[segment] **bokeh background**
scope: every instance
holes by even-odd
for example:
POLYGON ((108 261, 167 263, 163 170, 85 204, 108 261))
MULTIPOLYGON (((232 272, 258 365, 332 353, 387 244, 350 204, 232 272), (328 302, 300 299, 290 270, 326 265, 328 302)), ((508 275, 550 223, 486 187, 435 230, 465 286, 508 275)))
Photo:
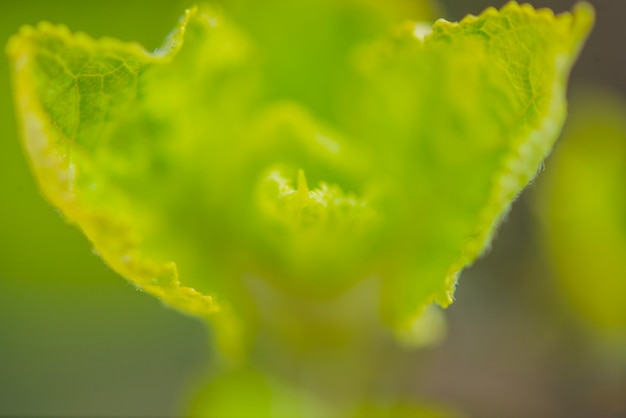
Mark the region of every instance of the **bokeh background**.
MULTIPOLYGON (((93 254, 89 242, 40 196, 23 155, 16 129, 6 58, 1 55, 0 66, 0 416, 163 417, 176 416, 186 405, 195 385, 211 365, 210 336, 201 322, 166 308, 113 273, 93 254)), ((545 245, 536 202, 543 174, 523 194, 498 232, 491 252, 462 274, 456 302, 447 310, 448 336, 441 346, 405 354, 415 396, 454 407, 474 417, 626 417, 626 346, 619 342, 619 330, 608 339, 579 315, 562 290, 545 245)), ((4 43, 21 25, 46 20, 94 35, 139 41, 150 50, 158 46, 190 1, 170 1, 0 0, 0 43, 4 43)), ((615 0, 591 0, 597 11, 597 24, 571 78, 571 91, 587 86, 604 89, 626 100, 626 24, 626 2, 615 0)), ((505 1, 473 0, 441 0, 447 20, 457 20, 468 13, 478 13, 488 6, 502 7, 505 1)), ((559 12, 572 8, 574 0, 535 0, 532 5, 550 7, 559 12)), ((547 160, 545 174, 551 169, 547 160)))

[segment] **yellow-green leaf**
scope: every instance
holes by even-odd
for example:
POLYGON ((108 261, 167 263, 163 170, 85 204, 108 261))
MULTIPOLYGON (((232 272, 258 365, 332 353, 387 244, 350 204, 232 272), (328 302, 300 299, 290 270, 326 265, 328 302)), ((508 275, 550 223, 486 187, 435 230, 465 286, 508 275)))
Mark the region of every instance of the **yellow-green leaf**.
MULTIPOLYGON (((593 11, 585 3, 563 16, 511 3, 498 12, 494 8, 456 24, 438 21, 428 35, 425 24, 400 23, 394 1, 389 13, 375 13, 382 5, 371 1, 306 2, 307 14, 297 14, 286 0, 248 8, 234 1, 228 8, 235 20, 206 6, 188 11, 163 48, 150 54, 137 45, 107 39, 97 40, 48 24, 24 29, 9 42, 16 101, 26 149, 45 196, 85 232, 105 261, 123 276, 180 310, 204 316, 222 310, 214 319, 223 344, 237 347, 245 327, 254 327, 256 302, 247 277, 261 278, 302 302, 336 295, 361 279, 374 276, 381 281, 384 317, 395 327, 404 327, 431 302, 450 304, 458 272, 482 252, 513 199, 534 175, 561 128, 565 113, 565 88, 569 70, 592 25, 593 11), (284 13, 269 12, 284 7, 284 13)), ((425 18, 425 9, 407 17, 425 18)))
POLYGON ((355 138, 376 150, 378 164, 370 172, 384 191, 386 247, 393 247, 390 261, 381 272, 386 316, 394 323, 406 326, 426 302, 435 301, 444 306, 451 303, 458 272, 469 264, 488 246, 496 227, 519 192, 533 178, 560 131, 565 115, 565 92, 569 70, 591 27, 594 13, 587 4, 579 4, 573 12, 556 16, 547 9, 535 10, 530 6, 512 2, 499 11, 489 8, 479 16, 467 16, 460 24, 437 21, 430 34, 424 33, 424 25, 408 25, 386 40, 362 49, 354 58, 360 73, 344 103, 345 124, 355 138))

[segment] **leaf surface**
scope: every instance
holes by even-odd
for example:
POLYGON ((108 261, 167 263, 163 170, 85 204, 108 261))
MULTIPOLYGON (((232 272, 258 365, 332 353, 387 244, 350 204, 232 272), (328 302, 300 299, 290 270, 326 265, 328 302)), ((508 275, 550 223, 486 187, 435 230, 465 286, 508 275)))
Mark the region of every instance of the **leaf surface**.
POLYGON ((551 11, 511 2, 500 10, 489 8, 479 16, 469 16, 459 23, 436 21, 430 34, 423 35, 421 25, 408 25, 386 40, 361 49, 354 59, 360 74, 344 104, 345 125, 352 136, 376 150, 377 168, 369 173, 380 182, 386 214, 386 233, 392 233, 395 240, 382 240, 387 247, 394 241, 392 261, 383 272, 384 311, 392 323, 405 323, 427 299, 446 306, 451 302, 458 273, 480 255, 489 244, 496 228, 515 198, 536 173, 561 130, 566 112, 565 92, 569 71, 592 25, 593 11, 587 4, 580 4, 570 13, 555 16, 551 11))
MULTIPOLYGON (((421 37, 424 25, 397 24, 396 14, 366 14, 369 18, 344 27, 341 19, 320 32, 332 38, 342 26, 350 41, 316 43, 310 33, 311 23, 290 26, 288 12, 275 22, 259 19, 268 26, 253 26, 247 14, 231 9, 241 26, 232 23, 223 13, 205 7, 189 10, 162 49, 150 54, 137 45, 107 39, 97 40, 48 24, 23 29, 7 45, 25 146, 43 192, 71 222, 80 226, 107 264, 141 288, 182 311, 207 317, 221 309, 216 326, 226 344, 237 346, 244 322, 253 327, 256 304, 245 277, 260 277, 303 301, 334 295, 373 274, 382 282, 384 316, 394 327, 406 327, 428 303, 450 304, 458 272, 482 252, 514 198, 534 175, 558 135, 565 115, 565 88, 569 70, 593 23, 592 9, 584 4, 561 16, 511 3, 499 11, 490 8, 478 17, 467 17, 458 25, 438 20, 429 36, 421 37), (391 32, 373 34, 362 29, 372 18, 379 27, 392 27, 391 32), (283 29, 280 41, 266 37, 283 29)), ((334 3, 321 2, 321 16, 344 16, 334 3)), ((376 3, 362 2, 364 10, 376 3)))

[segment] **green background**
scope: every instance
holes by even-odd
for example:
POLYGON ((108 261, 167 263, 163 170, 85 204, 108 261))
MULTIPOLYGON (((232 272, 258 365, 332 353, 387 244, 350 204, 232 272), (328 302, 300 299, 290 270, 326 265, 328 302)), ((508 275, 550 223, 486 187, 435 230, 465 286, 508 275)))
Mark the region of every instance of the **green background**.
MULTIPOLYGON (((18 141, 6 59, 2 55, 0 67, 0 321, 0 416, 175 416, 182 408, 211 362, 210 338, 201 322, 164 308, 157 300, 142 293, 108 269, 92 252, 89 244, 77 229, 68 225, 38 193, 18 141)), ((517 202, 494 242, 493 250, 462 276, 454 305, 448 310, 449 336, 440 348, 406 354, 407 373, 412 373, 415 392, 421 397, 452 405, 476 417, 583 416, 624 416, 626 412, 626 374, 620 365, 605 359, 568 311, 538 243, 539 235, 527 202, 541 178, 517 202)), ((3 44, 21 25, 46 20, 94 35, 139 41, 149 49, 157 48, 189 1, 10 1, 0 1, 0 39, 3 44)), ((573 74, 572 87, 588 82, 601 83, 623 95, 626 90, 626 56, 620 43, 626 36, 622 21, 626 11, 623 1, 592 1, 598 12, 597 26, 573 74)), ((479 13, 485 6, 501 6, 504 1, 442 1, 450 21, 469 13, 479 13)), ((534 6, 550 6, 559 12, 571 8, 573 1, 536 1, 534 6)))

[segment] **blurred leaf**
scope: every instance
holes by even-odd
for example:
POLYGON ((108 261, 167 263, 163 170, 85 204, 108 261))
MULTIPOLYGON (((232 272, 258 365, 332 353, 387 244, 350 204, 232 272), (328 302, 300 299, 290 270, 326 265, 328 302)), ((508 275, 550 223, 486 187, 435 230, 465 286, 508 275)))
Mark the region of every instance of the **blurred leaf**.
POLYGON ((354 137, 374 151, 378 163, 368 171, 380 190, 379 206, 385 221, 382 241, 388 259, 382 270, 385 313, 390 322, 406 327, 425 304, 434 300, 444 307, 451 303, 458 273, 475 259, 488 245, 496 227, 519 192, 533 178, 560 131, 565 115, 565 89, 570 68, 592 25, 593 12, 589 5, 581 4, 571 13, 555 17, 548 9, 535 10, 529 5, 520 6, 512 1, 500 11, 488 9, 479 16, 468 16, 460 24, 437 21, 430 34, 425 34, 423 25, 408 26, 389 39, 362 49, 354 58, 360 71, 345 105, 346 125, 354 137), (423 42, 416 41, 415 36, 425 36, 423 42))
MULTIPOLYGON (((337 22, 320 32, 331 37, 311 50, 311 24, 288 26, 290 14, 280 14, 282 49, 264 37, 277 27, 267 18, 263 35, 242 16, 243 29, 231 24, 226 16, 207 7, 189 10, 163 48, 151 54, 139 46, 110 39, 97 40, 48 24, 24 28, 6 47, 12 63, 16 100, 26 148, 44 194, 72 221, 80 226, 109 265, 144 290, 186 312, 213 318, 225 350, 236 351, 244 328, 255 321, 254 299, 242 278, 256 275, 306 300, 336 294, 367 276, 378 275, 382 282, 385 319, 394 326, 404 327, 433 300, 444 306, 451 302, 458 272, 481 253, 513 199, 536 172, 562 126, 566 76, 594 20, 591 8, 583 3, 572 13, 555 17, 551 12, 511 3, 498 12, 494 8, 456 24, 439 21, 424 39, 423 25, 399 24, 388 37, 363 31, 370 18, 378 21, 378 27, 390 27, 394 14, 373 14, 345 28, 337 22), (348 44, 331 40, 344 38, 336 28, 349 29, 348 44), (287 78, 276 67, 290 63, 308 63, 289 67, 287 78)), ((314 22, 343 15, 344 9, 324 1, 318 10, 310 5, 314 22)))
POLYGON ((572 114, 551 163, 551 169, 542 181, 537 200, 538 212, 543 221, 543 231, 550 257, 565 298, 585 322, 602 333, 622 335, 626 330, 626 105, 622 99, 610 93, 598 89, 578 92, 574 97, 572 114))
POLYGON ((371 402, 366 404, 361 405, 352 416, 354 418, 441 418, 459 418, 465 416, 451 408, 443 407, 426 403, 422 405, 418 405, 413 403, 375 403, 371 402))
POLYGON ((201 388, 190 408, 188 416, 208 418, 236 417, 275 418, 306 418, 337 417, 324 403, 305 392, 289 386, 268 377, 259 371, 248 368, 228 371, 214 376, 211 380, 201 388))

